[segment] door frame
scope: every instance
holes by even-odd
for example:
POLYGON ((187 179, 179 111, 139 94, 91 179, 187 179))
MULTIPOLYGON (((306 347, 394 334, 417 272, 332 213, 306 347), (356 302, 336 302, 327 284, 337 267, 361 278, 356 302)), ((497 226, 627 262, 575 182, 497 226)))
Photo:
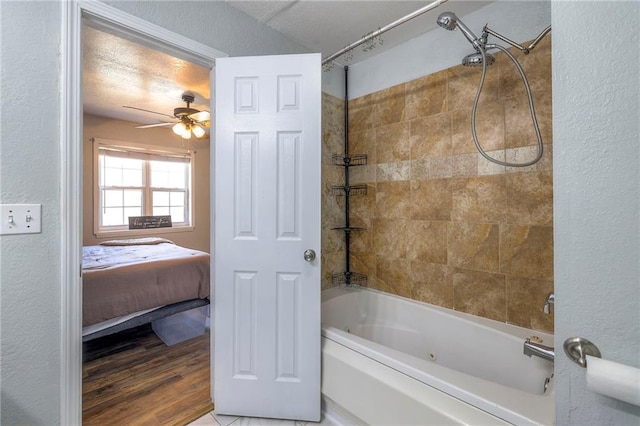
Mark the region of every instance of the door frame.
MULTIPOLYGON (((213 71, 216 58, 229 55, 95 0, 74 0, 61 2, 60 122, 60 161, 62 165, 60 187, 61 209, 60 238, 60 304, 61 310, 60 357, 60 424, 80 425, 82 421, 82 293, 81 288, 83 209, 82 191, 83 157, 82 58, 82 32, 83 18, 89 19, 92 24, 158 50, 210 68, 210 110, 214 104, 213 71)), ((212 143, 214 132, 209 136, 212 143)))

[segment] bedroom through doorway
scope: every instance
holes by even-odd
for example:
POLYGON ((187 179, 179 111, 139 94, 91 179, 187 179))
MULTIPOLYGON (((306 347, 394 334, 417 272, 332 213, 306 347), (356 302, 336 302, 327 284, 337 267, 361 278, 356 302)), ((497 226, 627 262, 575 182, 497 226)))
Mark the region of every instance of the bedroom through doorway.
POLYGON ((210 68, 189 60, 190 55, 158 41, 146 44, 142 38, 90 19, 82 19, 82 91, 83 95, 82 170, 83 319, 82 414, 84 424, 186 423, 199 417, 212 409, 210 361, 210 252, 211 242, 210 211, 211 199, 209 118, 207 114, 211 109, 210 68), (114 288, 102 293, 112 283, 114 288))

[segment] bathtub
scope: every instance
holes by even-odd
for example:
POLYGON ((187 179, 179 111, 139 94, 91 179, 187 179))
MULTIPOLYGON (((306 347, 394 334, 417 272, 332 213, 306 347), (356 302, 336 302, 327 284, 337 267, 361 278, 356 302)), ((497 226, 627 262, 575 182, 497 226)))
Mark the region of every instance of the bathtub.
POLYGON ((553 336, 368 289, 339 287, 324 291, 322 295, 322 393, 326 406, 350 422, 369 424, 439 425, 446 424, 486 425, 490 424, 549 425, 555 422, 553 363, 542 359, 523 355, 523 344, 526 337, 548 346, 553 346, 553 336))

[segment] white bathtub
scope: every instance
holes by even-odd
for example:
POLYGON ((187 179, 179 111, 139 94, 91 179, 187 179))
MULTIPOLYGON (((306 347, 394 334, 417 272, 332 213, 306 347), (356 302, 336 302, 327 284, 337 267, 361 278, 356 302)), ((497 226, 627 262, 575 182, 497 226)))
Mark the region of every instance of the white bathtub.
POLYGON ((322 313, 323 358, 322 393, 328 405, 351 418, 367 424, 392 424, 419 425, 464 424, 475 425, 498 424, 554 424, 555 412, 552 362, 523 355, 523 344, 526 337, 548 346, 553 346, 553 336, 466 314, 368 289, 340 287, 323 292, 322 313))

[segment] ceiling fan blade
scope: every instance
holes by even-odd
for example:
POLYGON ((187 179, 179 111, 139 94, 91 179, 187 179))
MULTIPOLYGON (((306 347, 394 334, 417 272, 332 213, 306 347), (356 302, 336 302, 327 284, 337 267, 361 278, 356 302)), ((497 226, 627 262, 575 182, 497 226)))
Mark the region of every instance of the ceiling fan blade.
POLYGON ((136 126, 134 127, 136 128, 150 128, 157 127, 168 126, 176 124, 177 123, 157 123, 153 124, 136 126))
POLYGON ((209 121, 211 116, 209 111, 201 111, 189 115, 188 117, 193 120, 200 123, 201 122, 209 121))
POLYGON ((151 113, 168 117, 173 118, 171 119, 176 118, 172 115, 170 115, 154 111, 144 109, 130 106, 123 106, 124 108, 133 109, 145 112, 151 113))

